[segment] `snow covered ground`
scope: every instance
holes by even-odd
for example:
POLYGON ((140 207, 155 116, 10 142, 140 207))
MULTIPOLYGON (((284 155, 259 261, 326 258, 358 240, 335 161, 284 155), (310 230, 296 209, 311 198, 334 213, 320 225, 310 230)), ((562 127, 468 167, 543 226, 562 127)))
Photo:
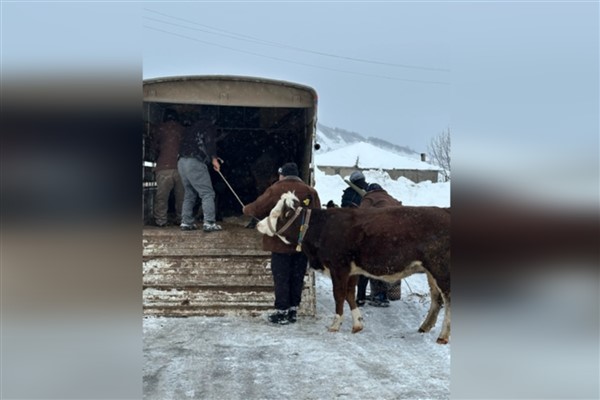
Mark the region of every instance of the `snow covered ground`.
POLYGON ((296 324, 281 326, 268 323, 265 318, 240 317, 144 318, 144 368, 143 391, 146 399, 338 399, 446 399, 450 397, 450 345, 440 345, 435 342, 441 328, 442 314, 432 332, 422 334, 417 332, 429 305, 428 286, 423 274, 414 275, 403 281, 402 300, 391 302, 390 308, 378 308, 366 305, 362 308, 365 327, 361 333, 352 334, 348 305, 345 310, 345 321, 340 332, 332 334, 326 330, 332 320, 334 307, 330 278, 317 272, 317 317, 300 318, 296 324))
MULTIPOLYGON (((264 318, 240 317, 144 318, 144 366, 143 391, 146 399, 323 399, 446 399, 450 397, 450 345, 436 345, 443 317, 443 310, 432 332, 422 334, 417 331, 428 310, 430 294, 424 274, 416 274, 402 281, 402 300, 391 302, 390 308, 378 308, 367 305, 362 308, 365 328, 361 333, 352 334, 349 307, 345 305, 345 321, 339 333, 327 332, 334 314, 334 303, 330 278, 317 271, 316 276, 317 316, 300 318, 297 324, 276 327, 264 318)), ((413 182, 403 178, 396 181, 380 170, 365 171, 366 181, 378 183, 406 205, 450 206, 450 183, 413 182)), ((332 200, 338 204, 347 185, 340 176, 328 176, 316 170, 316 188, 323 203, 332 200)), ((398 155, 382 152, 379 157, 383 163, 386 155, 395 159, 398 155)))

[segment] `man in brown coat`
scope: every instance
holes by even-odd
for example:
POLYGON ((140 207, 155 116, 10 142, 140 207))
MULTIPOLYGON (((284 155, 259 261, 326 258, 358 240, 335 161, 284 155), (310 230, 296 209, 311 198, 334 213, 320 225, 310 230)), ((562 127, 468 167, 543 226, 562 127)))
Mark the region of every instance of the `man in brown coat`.
POLYGON ((153 147, 156 154, 156 166, 154 170, 157 187, 154 199, 153 213, 156 226, 163 227, 167 225, 168 221, 168 204, 171 191, 175 192, 175 205, 176 217, 178 224, 181 220, 182 210, 182 205, 184 197, 184 187, 177 168, 178 155, 181 138, 184 127, 180 122, 177 113, 173 110, 167 110, 164 118, 164 122, 156 129, 153 141, 153 147))
MULTIPOLYGON (((275 297, 275 305, 276 312, 269 316, 269 321, 278 324, 286 324, 296 322, 297 309, 300 304, 307 265, 307 257, 301 252, 297 252, 295 246, 285 244, 279 237, 271 237, 263 234, 263 249, 271 252, 271 269, 274 281, 275 297)), ((299 200, 311 208, 320 208, 320 201, 317 191, 302 181, 299 177, 298 166, 294 163, 287 163, 279 169, 279 180, 272 185, 252 203, 246 205, 243 209, 243 214, 261 219, 267 217, 272 209, 280 199, 281 195, 290 191, 294 192, 299 200)))
POLYGON ((377 208, 386 207, 401 206, 402 202, 389 195, 379 184, 373 183, 367 186, 367 193, 363 196, 362 201, 359 207, 362 208, 377 208))

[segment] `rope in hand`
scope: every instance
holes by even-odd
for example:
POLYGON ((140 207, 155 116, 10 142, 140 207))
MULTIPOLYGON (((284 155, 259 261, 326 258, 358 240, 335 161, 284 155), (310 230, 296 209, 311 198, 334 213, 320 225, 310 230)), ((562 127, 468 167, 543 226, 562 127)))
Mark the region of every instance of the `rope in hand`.
MULTIPOLYGON (((242 207, 242 208, 246 206, 244 204, 241 200, 235 191, 224 176, 220 170, 216 170, 226 184, 233 194, 242 207)), ((257 217, 252 216, 253 220, 259 221, 257 217)), ((222 159, 218 159, 222 162, 220 163, 224 163, 222 159)))
POLYGON ((217 171, 227 185, 238 201, 241 205, 243 207, 245 206, 234 190, 221 172, 222 171, 217 171))

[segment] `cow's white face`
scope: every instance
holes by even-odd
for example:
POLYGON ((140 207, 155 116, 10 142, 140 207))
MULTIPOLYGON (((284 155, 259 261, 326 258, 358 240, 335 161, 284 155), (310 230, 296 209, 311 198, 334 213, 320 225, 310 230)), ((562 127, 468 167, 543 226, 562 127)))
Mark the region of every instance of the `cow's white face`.
POLYGON ((277 231, 270 229, 269 225, 275 229, 278 217, 281 215, 284 203, 283 199, 280 199, 267 217, 258 222, 256 226, 257 230, 261 233, 272 237, 277 231))
MULTIPOLYGON (((277 223, 278 218, 282 216, 283 212, 287 209, 294 209, 294 202, 300 202, 293 192, 287 192, 282 195, 280 199, 271 211, 268 217, 265 218, 257 223, 257 230, 261 233, 272 237, 275 236, 277 223)), ((291 244, 284 237, 277 235, 285 244, 291 244)))

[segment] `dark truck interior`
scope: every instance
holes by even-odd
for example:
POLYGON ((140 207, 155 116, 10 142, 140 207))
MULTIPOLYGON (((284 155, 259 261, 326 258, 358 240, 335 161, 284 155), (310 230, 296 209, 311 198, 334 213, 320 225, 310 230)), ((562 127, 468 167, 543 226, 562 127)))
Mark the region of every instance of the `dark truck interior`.
MULTIPOLYGON (((289 108, 204 105, 144 102, 143 167, 144 224, 153 224, 152 204, 155 187, 153 168, 154 156, 151 145, 154 126, 162 122, 168 110, 176 111, 184 125, 189 123, 199 116, 206 116, 214 119, 217 129, 217 149, 219 157, 224 160, 221 169, 222 174, 245 205, 252 202, 271 184, 278 179, 277 169, 286 162, 295 161, 299 166, 301 178, 306 182, 310 182, 310 170, 312 139, 309 124, 313 121, 308 108, 289 108)), ((219 222, 228 217, 242 215, 242 207, 219 173, 209 167, 216 196, 217 218, 219 222)), ((175 220, 174 197, 172 193, 169 205, 169 218, 175 220)), ((201 209, 197 203, 199 212, 198 217, 201 220, 201 209)))

